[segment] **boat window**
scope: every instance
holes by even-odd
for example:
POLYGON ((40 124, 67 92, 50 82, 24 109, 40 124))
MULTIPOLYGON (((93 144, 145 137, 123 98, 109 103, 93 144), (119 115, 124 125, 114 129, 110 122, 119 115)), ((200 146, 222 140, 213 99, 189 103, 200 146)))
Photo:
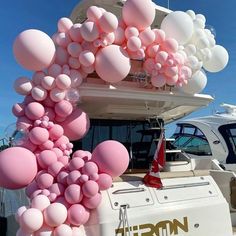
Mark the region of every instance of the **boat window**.
POLYGON ((149 165, 153 159, 153 156, 156 148, 156 144, 155 140, 157 140, 161 131, 157 129, 150 129, 150 124, 148 121, 112 120, 94 119, 90 119, 90 129, 87 135, 81 141, 74 142, 75 150, 81 149, 91 151, 101 142, 107 140, 116 140, 122 143, 126 148, 130 155, 130 168, 140 169, 145 169, 149 168, 149 165))
POLYGON ((176 140, 172 144, 178 149, 180 149, 188 153, 200 156, 212 155, 211 149, 209 144, 205 136, 202 131, 198 128, 192 125, 188 124, 178 124, 179 128, 178 127, 179 133, 175 132, 173 136, 176 140))

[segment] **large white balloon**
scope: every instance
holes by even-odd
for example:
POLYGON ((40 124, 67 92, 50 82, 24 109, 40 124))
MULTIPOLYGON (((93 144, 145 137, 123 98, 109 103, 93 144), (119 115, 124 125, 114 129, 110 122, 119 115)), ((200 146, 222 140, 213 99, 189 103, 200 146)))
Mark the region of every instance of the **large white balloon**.
POLYGON ((193 32, 193 22, 191 18, 187 13, 180 11, 176 11, 168 14, 163 20, 161 24, 161 29, 165 31, 167 38, 169 37, 173 38, 177 40, 179 44, 183 44, 182 45, 188 42, 192 36, 193 32))
POLYGON ((229 58, 229 56, 227 50, 223 47, 219 45, 215 45, 211 50, 212 56, 211 54, 211 59, 203 62, 203 68, 210 72, 218 72, 225 68, 226 64, 227 65, 229 58))
POLYGON ((185 93, 192 94, 200 93, 205 87, 207 83, 207 77, 204 71, 203 70, 200 70, 196 71, 190 79, 189 79, 187 84, 182 86, 182 87, 179 89, 185 93))

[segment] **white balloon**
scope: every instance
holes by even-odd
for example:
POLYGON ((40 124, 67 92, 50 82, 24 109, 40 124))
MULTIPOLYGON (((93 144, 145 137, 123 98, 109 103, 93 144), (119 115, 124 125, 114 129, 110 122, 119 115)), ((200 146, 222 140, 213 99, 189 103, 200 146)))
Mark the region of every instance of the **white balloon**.
POLYGON ((193 23, 192 19, 187 13, 180 11, 175 11, 170 13, 163 19, 163 20, 161 24, 161 29, 165 31, 167 38, 169 37, 173 38, 177 40, 179 44, 184 44, 188 42, 192 36, 193 32, 193 23))
POLYGON ((189 94, 193 94, 200 93, 205 87, 207 83, 207 78, 205 72, 203 70, 200 70, 196 71, 190 79, 189 79, 187 84, 184 85, 179 89, 185 93, 189 94))
POLYGON ((199 37, 197 41, 196 39, 196 44, 197 48, 201 49, 209 47, 209 43, 210 45, 208 38, 206 37, 200 37, 200 39, 199 37))
POLYGON ((201 19, 195 19, 193 22, 194 28, 197 28, 204 29, 205 27, 204 21, 201 19))
POLYGON ((229 58, 229 56, 227 50, 223 47, 219 45, 215 45, 211 50, 212 55, 210 60, 204 61, 203 64, 204 69, 205 69, 210 72, 218 72, 225 68, 226 64, 227 65, 229 58))
POLYGON ((186 45, 186 46, 184 50, 188 56, 194 55, 196 52, 196 46, 193 44, 190 44, 186 45))
POLYGON ((196 16, 194 11, 192 10, 187 10, 186 13, 194 20, 196 16))
POLYGON ((189 56, 187 59, 186 65, 190 67, 191 69, 196 70, 197 66, 198 68, 198 63, 199 61, 197 57, 195 56, 189 56))
POLYGON ((196 17, 196 19, 201 19, 199 20, 203 21, 204 25, 206 23, 206 19, 204 15, 200 14, 197 14, 196 17))

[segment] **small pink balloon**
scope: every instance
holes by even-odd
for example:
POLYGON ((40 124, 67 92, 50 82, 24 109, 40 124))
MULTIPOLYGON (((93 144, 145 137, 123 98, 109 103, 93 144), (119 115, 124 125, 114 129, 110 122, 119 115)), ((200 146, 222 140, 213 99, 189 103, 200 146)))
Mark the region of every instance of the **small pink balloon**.
POLYGON ((96 164, 94 162, 90 161, 88 162, 86 162, 82 169, 82 173, 87 175, 89 176, 93 174, 93 173, 97 173, 98 172, 98 168, 96 164))
POLYGON ((37 196, 31 200, 31 207, 34 208, 38 209, 38 210, 42 211, 47 208, 50 204, 50 202, 48 198, 49 197, 47 197, 44 195, 39 195, 37 196))
POLYGON ((25 190, 25 192, 28 198, 30 198, 30 197, 33 193, 34 192, 38 189, 38 186, 35 180, 32 181, 32 182, 28 184, 25 190))
POLYGON ((64 131, 61 125, 58 124, 54 124, 52 128, 50 129, 49 130, 49 136, 51 140, 56 140, 58 139, 63 135, 64 131))
POLYGON ((34 85, 40 85, 41 83, 41 79, 45 76, 45 72, 41 71, 37 71, 33 74, 32 79, 32 81, 34 85))
POLYGON ((47 197, 50 195, 50 191, 47 189, 43 189, 41 194, 47 197))
POLYGON ((153 45, 153 44, 149 46, 148 45, 147 51, 147 55, 152 58, 155 58, 155 56, 159 50, 159 48, 160 46, 156 44, 153 45))
POLYGON ((72 234, 72 230, 70 226, 66 224, 61 224, 61 225, 55 228, 53 232, 53 235, 56 236, 73 236, 72 234))
POLYGON ((25 187, 34 179, 37 173, 37 164, 35 156, 32 152, 24 148, 20 147, 10 147, 0 152, 0 186, 5 188, 12 189, 17 189, 25 187))
POLYGON ((56 193, 50 193, 48 197, 51 203, 55 202, 55 201, 57 197, 56 193))
POLYGON ((169 38, 164 41, 164 45, 161 46, 165 49, 163 50, 165 50, 170 53, 174 53, 177 52, 178 48, 178 46, 179 46, 177 41, 173 38, 169 38))
POLYGON ((61 66, 57 64, 52 64, 48 69, 48 75, 55 78, 60 74, 61 74, 62 70, 61 66))
POLYGON ((71 38, 74 42, 78 42, 78 43, 82 42, 83 38, 82 38, 80 30, 81 24, 77 23, 75 24, 70 28, 69 33, 69 34, 71 38))
POLYGON ((24 112, 25 107, 24 103, 17 103, 12 107, 12 111, 15 116, 18 117, 24 116, 25 112, 25 110, 24 112))
POLYGON ((29 79, 25 77, 19 77, 14 83, 14 87, 15 91, 21 95, 26 95, 30 94, 31 91, 33 87, 33 85, 30 79, 29 79))
POLYGON ((66 49, 62 47, 57 47, 56 52, 56 54, 55 63, 61 66, 64 66, 62 65, 67 64, 68 59, 69 55, 66 49))
POLYGON ((95 70, 94 63, 93 65, 86 67, 88 66, 83 66, 82 64, 81 68, 81 72, 82 71, 88 74, 93 73, 95 70))
POLYGON ((163 30, 159 29, 153 29, 153 31, 155 34, 155 43, 160 44, 162 44, 165 39, 165 32, 163 30))
POLYGON ((56 177, 59 173, 60 171, 64 169, 64 165, 60 162, 59 161, 55 162, 50 165, 49 164, 48 171, 52 176, 56 177))
POLYGON ((99 190, 99 186, 98 185, 95 181, 89 180, 82 185, 82 189, 83 195, 85 195, 87 197, 91 197, 97 194, 99 190))
POLYGON ((38 86, 33 87, 31 91, 31 94, 33 98, 37 101, 43 101, 47 96, 47 91, 42 87, 38 85, 38 86))
POLYGON ((71 204, 68 203, 63 196, 61 196, 59 197, 54 201, 62 204, 67 208, 68 210, 71 205, 71 204))
POLYGON ((160 65, 164 65, 166 62, 168 58, 168 53, 164 51, 159 51, 156 55, 155 60, 156 62, 162 64, 160 65))
POLYGON ((68 166, 67 165, 69 162, 69 157, 65 155, 58 158, 59 163, 60 161, 64 166, 68 166))
POLYGON ((86 135, 88 131, 90 126, 90 122, 88 117, 86 113, 81 110, 82 109, 77 108, 68 116, 66 120, 61 123, 61 124, 64 129, 64 134, 72 141, 77 140, 82 138, 86 135))
POLYGON ((81 187, 79 185, 75 184, 72 184, 68 186, 65 191, 64 196, 67 202, 71 204, 75 204, 80 202, 82 200, 83 196, 81 191, 81 187))
POLYGON ((141 48, 142 43, 141 42, 141 41, 138 37, 134 36, 130 37, 127 41, 127 46, 130 51, 136 51, 140 48, 141 48))
POLYGON ((80 67, 81 66, 79 61, 77 57, 69 57, 68 63, 70 67, 70 68, 75 69, 79 69, 80 67))
POLYGON ((109 33, 115 31, 118 26, 118 21, 117 17, 113 14, 109 12, 104 12, 102 16, 99 18, 98 22, 99 26, 102 30, 104 32, 109 33))
POLYGON ((87 161, 91 160, 92 156, 91 152, 87 151, 83 151, 85 152, 85 156, 82 158, 86 161, 87 161))
POLYGON ((45 113, 45 109, 44 109, 43 105, 38 102, 32 102, 28 104, 25 108, 25 113, 28 118, 32 120, 40 119, 44 114, 45 113))
POLYGON ((85 22, 81 25, 80 30, 81 35, 85 41, 91 42, 98 38, 99 36, 99 31, 97 25, 95 23, 91 21, 86 21, 88 22, 85 22))
POLYGON ((37 196, 42 194, 42 190, 41 189, 37 189, 39 190, 34 191, 30 197, 30 199, 32 199, 36 197, 37 196))
POLYGON ((29 133, 29 138, 32 143, 38 145, 40 145, 44 143, 48 140, 49 136, 49 134, 47 130, 47 129, 39 127, 34 127, 29 133))
POLYGON ((95 61, 95 58, 93 53, 87 50, 83 51, 82 51, 79 56, 79 60, 81 64, 88 67, 89 66, 93 65, 95 61))
POLYGON ((24 231, 20 228, 19 228, 16 233, 16 236, 34 236, 30 233, 28 233, 24 231))
POLYGON ((80 178, 79 177, 79 182, 82 184, 88 181, 89 179, 88 175, 82 174, 80 178))
POLYGON ((97 181, 96 180, 97 184, 98 182, 99 188, 101 191, 103 190, 106 190, 112 186, 112 177, 110 175, 103 173, 98 175, 100 176, 99 177, 97 181))
POLYGON ((40 174, 39 176, 36 176, 36 181, 38 185, 38 186, 40 189, 44 189, 48 188, 52 185, 54 181, 54 177, 51 174, 47 173, 42 173, 44 174, 40 174))
POLYGON ((102 197, 100 193, 97 193, 97 194, 90 198, 84 197, 82 202, 85 207, 89 209, 94 209, 98 207, 102 200, 102 197))
POLYGON ((65 91, 57 88, 55 88, 51 90, 50 93, 50 98, 53 102, 57 102, 62 101, 65 97, 66 94, 65 91))
POLYGON ((91 6, 86 10, 88 11, 86 13, 87 17, 90 21, 97 22, 98 20, 102 15, 102 11, 96 6, 91 6))
POLYGON ((65 100, 63 100, 59 102, 55 105, 55 111, 58 116, 65 117, 69 116, 72 112, 73 111, 73 107, 72 107, 71 103, 65 100))
POLYGON ((164 74, 158 74, 160 75, 152 76, 151 78, 151 82, 154 87, 161 87, 165 85, 166 83, 166 76, 162 75, 164 74))
POLYGON ((25 206, 20 206, 22 207, 18 208, 15 214, 15 218, 18 223, 20 222, 20 218, 22 215, 27 209, 27 207, 25 206))
POLYGON ((177 66, 168 66, 170 67, 166 67, 165 70, 165 75, 169 77, 172 77, 178 74, 178 70, 179 71, 177 66))
POLYGON ((67 17, 63 17, 61 18, 60 18, 57 24, 58 30, 60 32, 68 32, 71 27, 73 26, 73 22, 68 18, 67 17))
POLYGON ((178 81, 178 74, 170 77, 168 77, 166 79, 166 83, 171 86, 177 85, 176 84, 178 81))
POLYGON ((90 215, 89 211, 80 204, 73 204, 68 210, 68 221, 72 224, 76 226, 79 226, 85 224, 88 220, 90 215))
POLYGON ((125 30, 125 35, 126 39, 128 39, 133 36, 138 37, 139 35, 139 31, 136 27, 130 26, 128 26, 125 30))
POLYGON ((71 82, 72 87, 76 87, 80 86, 83 80, 83 78, 80 72, 76 70, 73 70, 73 68, 70 72, 70 76, 71 80, 72 84, 71 82))
POLYGON ((155 33, 149 28, 148 28, 144 30, 139 34, 139 38, 141 39, 143 45, 146 46, 150 45, 154 42, 155 38, 155 33))
POLYGON ((46 169, 53 163, 57 161, 57 157, 55 153, 51 150, 45 150, 43 151, 39 154, 37 159, 39 164, 41 168, 46 169))
POLYGON ((118 45, 122 45, 124 43, 125 39, 125 32, 123 28, 121 27, 116 27, 118 28, 114 31, 115 37, 114 44, 118 45))
POLYGON ((86 155, 86 154, 84 150, 78 150, 74 152, 72 156, 74 159, 75 157, 82 158, 83 159, 86 155))
POLYGON ((79 57, 80 52, 81 54, 82 49, 81 45, 79 43, 75 42, 70 42, 72 43, 68 44, 67 49, 68 53, 73 57, 79 57))
POLYGON ((67 217, 67 210, 65 206, 60 203, 53 203, 47 207, 44 211, 43 213, 45 222, 48 225, 52 227, 56 227, 64 223, 67 217))
POLYGON ((41 31, 33 29, 29 29, 22 32, 18 35, 14 43, 13 48, 14 54, 17 61, 20 65, 29 70, 38 71, 42 70, 46 68, 51 65, 54 61, 55 55, 55 46, 52 40, 48 35, 41 31))
POLYGON ((108 140, 103 142, 98 145, 97 145, 92 154, 92 158, 91 160, 95 162, 98 166, 100 172, 106 173, 110 175, 112 177, 116 177, 120 175, 127 169, 129 162, 129 154, 127 150, 124 145, 123 145, 117 141, 112 140, 108 140))
POLYGON ((71 80, 70 77, 64 74, 61 74, 57 76, 56 81, 56 85, 58 88, 63 90, 69 88, 71 84, 71 80))
POLYGON ((46 76, 42 78, 41 83, 42 87, 47 90, 50 90, 54 88, 55 86, 55 81, 54 77, 50 76, 46 76))
POLYGON ((78 170, 74 170, 70 172, 67 177, 67 183, 68 185, 75 184, 79 183, 79 179, 81 175, 81 174, 78 170))
POLYGON ((55 184, 51 185, 49 189, 50 193, 55 193, 57 197, 60 196, 62 196, 64 194, 65 188, 63 184, 59 183, 53 183, 55 184))
POLYGON ((96 181, 100 178, 99 177, 98 173, 94 173, 90 175, 89 178, 91 180, 96 181))
POLYGON ((56 154, 57 158, 61 157, 62 155, 63 157, 63 153, 58 147, 57 149, 56 147, 51 150, 52 151, 56 154))
POLYGON ((69 164, 69 170, 71 171, 76 170, 80 170, 85 164, 84 160, 81 158, 77 157, 73 157, 69 164))
POLYGON ((20 218, 20 223, 22 230, 26 231, 24 232, 32 233, 35 231, 39 230, 43 224, 43 216, 41 211, 35 208, 29 208, 24 212, 20 218))
POLYGON ((19 130, 26 130, 32 127, 33 124, 31 120, 29 120, 26 116, 22 116, 18 118, 16 124, 16 128, 19 130))
POLYGON ((34 236, 52 236, 53 234, 53 228, 48 226, 44 224, 38 231, 34 232, 34 236))
POLYGON ((71 41, 71 39, 68 33, 60 32, 62 33, 57 33, 55 36, 56 43, 59 47, 60 46, 64 48, 67 48, 68 45, 71 41))
POLYGON ((65 171, 61 171, 57 176, 56 178, 58 182, 58 183, 65 184, 63 185, 67 184, 67 177, 69 173, 65 171))

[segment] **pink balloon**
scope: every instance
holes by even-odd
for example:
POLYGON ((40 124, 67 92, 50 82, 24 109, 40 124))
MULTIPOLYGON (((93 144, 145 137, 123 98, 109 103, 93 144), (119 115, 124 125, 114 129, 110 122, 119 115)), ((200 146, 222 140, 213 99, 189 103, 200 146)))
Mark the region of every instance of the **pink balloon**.
POLYGON ((65 172, 67 171, 62 171, 57 175, 56 179, 57 178, 58 183, 65 184, 63 185, 67 184, 67 177, 69 173, 65 172))
MULTIPOLYGON (((47 116, 51 122, 52 121, 54 120, 56 115, 53 109, 49 107, 46 107, 45 110, 45 116, 47 116)), ((49 126, 46 127, 51 128, 49 126)))
POLYGON ((65 117, 69 116, 72 112, 73 111, 73 107, 72 107, 71 103, 65 100, 63 100, 59 102, 55 105, 55 111, 58 116, 65 117))
POLYGON ((97 26, 94 22, 90 21, 87 21, 82 24, 80 28, 80 32, 82 36, 85 41, 91 42, 98 38, 99 36, 99 31, 97 26))
POLYGON ((134 26, 138 28, 139 30, 143 30, 151 25, 155 17, 155 8, 151 0, 128 0, 130 1, 126 1, 122 9, 122 14, 124 22, 129 26, 134 26))
POLYGON ((67 50, 69 54, 73 57, 78 57, 82 50, 82 48, 80 44, 76 42, 72 42, 67 46, 67 50))
POLYGON ((81 64, 88 67, 89 66, 93 65, 95 61, 95 58, 93 53, 87 50, 83 51, 82 51, 79 56, 79 60, 81 64))
POLYGON ((25 113, 28 118, 32 120, 35 120, 40 118, 44 115, 45 111, 43 105, 39 104, 41 103, 36 102, 32 102, 28 104, 25 108, 25 113))
POLYGON ((55 201, 57 197, 58 196, 54 193, 50 193, 48 197, 50 201, 51 202, 55 202, 55 201))
POLYGON ((55 162, 50 165, 49 164, 48 171, 51 175, 55 177, 59 174, 62 169, 64 169, 64 167, 63 163, 62 163, 58 161, 56 162, 55 162))
POLYGON ((102 11, 96 6, 91 6, 86 10, 88 11, 86 13, 87 17, 90 21, 97 22, 98 20, 102 15, 102 11))
POLYGON ((78 58, 73 57, 69 57, 68 63, 71 68, 74 69, 79 69, 80 67, 81 66, 79 61, 78 58))
POLYGON ((36 181, 40 189, 44 189, 48 188, 52 185, 54 181, 54 177, 48 173, 43 173, 41 174, 36 176, 36 181))
POLYGON ((90 215, 89 211, 84 208, 81 204, 73 204, 68 210, 68 221, 72 224, 76 226, 82 225, 86 223, 88 220, 90 215))
POLYGON ((51 186, 50 186, 49 190, 51 193, 55 193, 57 197, 60 196, 62 196, 64 194, 65 188, 63 184, 59 183, 55 183, 51 186))
POLYGON ((43 151, 39 154, 37 159, 39 164, 41 168, 46 169, 53 163, 57 161, 57 157, 55 153, 51 150, 45 150, 43 151))
POLYGON ((164 45, 161 46, 166 50, 166 51, 170 53, 174 53, 177 52, 178 48, 178 46, 179 46, 177 41, 173 38, 169 38, 164 41, 164 45))
POLYGON ((98 22, 100 29, 104 32, 108 33, 112 32, 116 30, 118 26, 118 21, 117 17, 113 14, 109 12, 104 12, 102 16, 99 18, 98 22))
POLYGON ((55 228, 53 232, 53 235, 56 236, 72 236, 72 230, 70 226, 65 224, 61 224, 61 225, 55 228))
POLYGON ((55 86, 55 81, 54 77, 48 76, 46 76, 41 80, 41 84, 44 89, 49 90, 53 89, 55 86))
POLYGON ((63 33, 57 33, 55 36, 56 44, 64 48, 67 48, 68 45, 71 41, 71 39, 68 33, 61 32, 63 33))
POLYGON ((125 35, 126 39, 128 39, 133 36, 138 37, 139 35, 139 31, 136 27, 130 26, 128 26, 125 30, 125 35))
POLYGON ((177 66, 169 66, 165 68, 165 72, 166 76, 171 77, 175 76, 176 75, 177 75, 179 70, 177 66))
POLYGON ((67 208, 68 210, 71 205, 71 204, 68 203, 63 196, 61 196, 59 197, 54 201, 62 204, 67 208))
POLYGON ((164 65, 166 62, 168 58, 168 53, 164 51, 159 51, 156 55, 155 60, 156 62, 162 64, 160 65, 164 65))
POLYGON ((72 141, 80 139, 84 137, 88 131, 90 126, 90 122, 88 117, 86 113, 81 110, 82 109, 77 108, 72 112, 70 116, 68 116, 66 120, 63 122, 61 124, 64 129, 64 134, 72 141))
POLYGON ((134 36, 130 37, 127 41, 127 46, 130 51, 136 51, 141 48, 142 43, 141 42, 141 41, 138 37, 134 36))
POLYGON ((92 73, 96 70, 95 69, 94 65, 88 66, 89 67, 85 66, 82 65, 81 67, 81 71, 82 71, 88 74, 92 73))
POLYGON ((57 88, 55 88, 51 90, 50 93, 50 98, 53 102, 57 102, 62 101, 65 97, 66 94, 65 91, 57 88))
POLYGON ((35 127, 29 132, 29 136, 30 140, 33 144, 40 145, 47 141, 49 137, 49 134, 47 129, 39 127, 35 127))
POLYGON ((17 144, 14 145, 18 146, 23 147, 31 151, 32 152, 34 152, 36 150, 37 146, 34 144, 28 139, 25 139, 21 140, 15 143, 17 144))
POLYGON ((34 179, 37 173, 37 164, 35 156, 32 152, 24 148, 20 147, 10 147, 0 152, 0 186, 5 188, 12 189, 17 189, 25 187, 34 179))
POLYGON ((84 165, 85 163, 83 159, 78 157, 72 157, 74 158, 70 161, 69 165, 69 169, 70 171, 77 170, 81 169, 84 165))
POLYGON ((60 203, 53 203, 47 207, 44 211, 43 213, 45 222, 48 225, 52 227, 56 227, 64 223, 67 217, 67 210, 65 206, 60 203))
POLYGON ((80 72, 76 70, 72 70, 74 69, 70 70, 70 74, 71 82, 72 87, 76 87, 80 86, 83 80, 83 78, 80 72))
MULTIPOLYGON (((67 156, 65 155, 65 153, 64 153, 64 156, 62 156, 58 158, 58 161, 61 162, 64 166, 67 166, 67 164, 69 163, 69 158, 68 158, 69 155, 67 156)), ((64 151, 65 152, 65 151, 64 151)))
POLYGON ((48 95, 44 101, 42 103, 44 106, 52 108, 55 106, 55 102, 51 100, 50 96, 48 95))
POLYGON ((150 45, 154 42, 155 38, 155 33, 149 28, 148 28, 144 30, 139 34, 139 38, 141 39, 143 45, 146 46, 150 45))
POLYGON ((25 192, 28 198, 30 198, 34 191, 35 192, 38 188, 38 186, 35 180, 34 180, 26 187, 25 192))
POLYGON ((88 181, 89 179, 88 175, 82 174, 79 179, 79 182, 82 184, 88 181))
POLYGON ((166 79, 166 83, 171 86, 176 85, 176 84, 178 81, 178 74, 175 75, 170 77, 167 77, 166 79))
POLYGON ((161 87, 165 85, 166 83, 166 76, 165 76, 161 74, 160 74, 156 76, 152 76, 151 78, 151 82, 154 87, 161 87))
POLYGON ((17 121, 16 126, 18 130, 26 130, 30 128, 30 126, 31 128, 33 124, 31 120, 30 120, 26 117, 24 116, 22 116, 18 118, 17 121))
POLYGON ((20 77, 16 80, 15 80, 14 84, 14 88, 16 92, 22 95, 26 95, 30 94, 31 91, 33 87, 31 80, 25 77, 20 77))
POLYGON ((84 150, 78 150, 74 152, 72 156, 74 159, 75 157, 82 158, 83 159, 86 155, 86 154, 84 150))
POLYGON ((78 43, 82 42, 83 38, 82 38, 80 30, 81 24, 77 23, 75 24, 70 28, 69 33, 69 34, 71 38, 74 42, 80 42, 78 43))
POLYGON ((90 180, 97 181, 99 177, 98 173, 94 173, 90 175, 89 178, 90 180))
POLYGON ((63 152, 58 148, 54 147, 56 148, 54 148, 50 151, 53 151, 56 155, 58 158, 62 156, 63 156, 63 152))
POLYGON ((34 232, 34 236, 52 236, 53 234, 53 228, 50 227, 46 225, 43 225, 38 231, 34 232))
POLYGON ((165 39, 165 32, 163 30, 159 29, 153 29, 153 31, 155 34, 155 43, 160 44, 162 44, 165 39))
POLYGON ((41 194, 42 194, 42 190, 41 189, 37 189, 39 190, 34 191, 30 197, 32 199, 37 196, 41 194))
POLYGON ((81 174, 78 170, 74 170, 70 172, 67 177, 67 184, 69 185, 79 183, 79 179, 81 175, 81 174))
POLYGON ((114 44, 118 45, 122 45, 124 43, 125 39, 125 32, 123 28, 119 27, 114 31, 115 37, 114 44))
POLYGON ((65 144, 65 146, 68 142, 69 144, 69 140, 67 136, 64 135, 62 136, 57 140, 55 141, 54 146, 57 147, 61 147, 61 145, 65 144))
POLYGON ((38 86, 33 87, 31 91, 31 96, 37 101, 43 101, 47 96, 47 91, 42 87, 38 85, 38 86))
POLYGON ((55 78, 60 74, 61 74, 62 70, 61 66, 57 64, 52 64, 48 69, 48 75, 55 78))
POLYGON ((97 173, 98 172, 98 168, 96 164, 94 162, 90 161, 88 162, 86 162, 82 169, 82 173, 87 175, 89 176, 93 174, 93 173, 97 173))
POLYGON ((120 81, 124 79, 128 74, 130 70, 131 67, 130 62, 128 55, 124 49, 116 45, 109 45, 98 52, 96 56, 95 67, 97 74, 104 80, 111 83, 115 83, 120 81), (116 57, 112 56, 116 54, 116 57))
POLYGON ((101 190, 106 190, 112 186, 112 179, 110 175, 103 173, 98 175, 100 176, 99 177, 97 181, 96 182, 98 183, 100 191, 101 190))
POLYGON ((12 107, 12 111, 15 116, 18 117, 24 116, 25 112, 25 110, 24 112, 25 107, 24 103, 17 103, 12 107))
POLYGON ((70 184, 72 185, 69 185, 66 189, 64 194, 65 198, 68 203, 73 204, 79 203, 82 199, 83 196, 81 191, 81 187, 79 185, 75 184, 70 184))
POLYGON ((98 207, 101 202, 102 198, 101 194, 99 193, 97 193, 97 194, 90 198, 84 197, 82 202, 85 207, 89 209, 94 209, 98 207))
POLYGON ((58 30, 60 32, 68 32, 71 27, 72 27, 73 23, 69 18, 65 17, 61 18, 60 18, 57 24, 58 30))
POLYGON ((56 80, 56 84, 58 88, 63 90, 69 88, 71 84, 71 80, 70 77, 64 74, 61 74, 57 76, 56 80))
POLYGON ((36 196, 36 197, 32 199, 31 203, 31 207, 34 208, 38 209, 38 210, 42 211, 47 208, 50 204, 50 202, 48 198, 49 197, 47 197, 44 195, 40 195, 36 196))
POLYGON ((55 123, 51 129, 49 129, 49 136, 51 140, 56 140, 58 139, 63 135, 64 131, 61 125, 56 124, 55 123))
POLYGON ((87 197, 92 197, 97 194, 99 190, 99 186, 98 185, 95 181, 89 180, 82 185, 82 189, 83 195, 85 195, 87 197))
POLYGON ((98 145, 97 145, 92 154, 92 161, 94 161, 98 166, 100 172, 109 174, 112 177, 116 177, 120 175, 127 169, 129 162, 129 155, 127 150, 124 145, 123 145, 117 141, 112 140, 108 140, 103 142, 98 145))
POLYGON ((47 189, 43 189, 41 195, 43 195, 47 197, 50 195, 50 191, 47 189))
POLYGON ((45 69, 53 63, 55 56, 55 46, 52 40, 48 35, 41 31, 33 29, 29 29, 31 30, 26 30, 20 33, 17 37, 14 43, 13 48, 14 54, 17 61, 20 65, 29 70, 38 71, 45 69))
POLYGON ((35 231, 39 230, 43 224, 43 216, 41 211, 35 208, 29 208, 23 213, 20 219, 20 222, 22 230, 26 231, 24 232, 33 233, 35 231))
POLYGON ((155 58, 155 54, 156 55, 158 51, 160 46, 156 44, 148 46, 147 51, 147 55, 152 58, 155 58))
POLYGON ((18 208, 15 214, 15 218, 18 223, 20 223, 20 218, 22 215, 27 209, 27 207, 25 206, 20 206, 22 207, 18 208))
POLYGON ((69 54, 68 54, 66 49, 62 47, 57 47, 56 51, 56 55, 55 62, 56 63, 61 66, 65 64, 67 64, 69 54))

